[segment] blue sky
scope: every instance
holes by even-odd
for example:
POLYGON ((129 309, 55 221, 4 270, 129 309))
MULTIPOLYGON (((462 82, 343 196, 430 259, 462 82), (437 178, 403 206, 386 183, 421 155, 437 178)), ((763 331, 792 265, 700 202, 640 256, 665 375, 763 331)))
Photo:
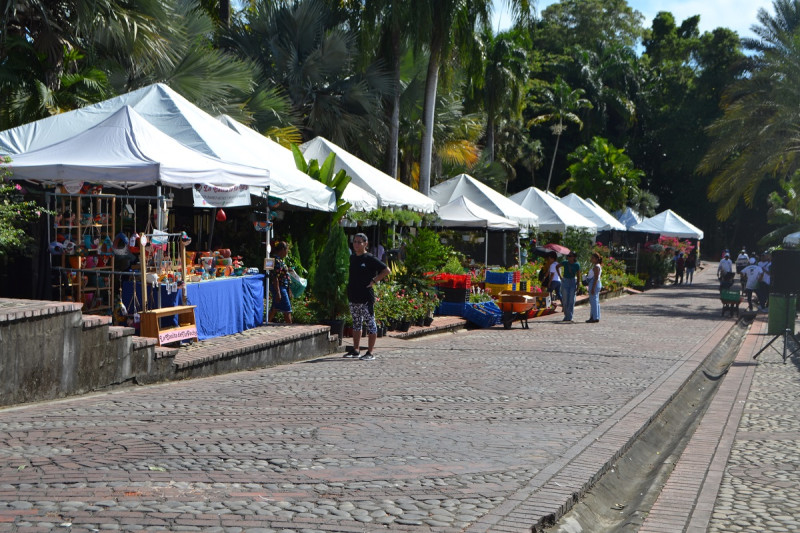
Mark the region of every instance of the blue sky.
MULTIPOLYGON (((769 13, 774 13, 771 0, 628 0, 629 5, 643 14, 645 18, 644 25, 649 28, 656 14, 660 11, 670 11, 675 17, 676 21, 679 25, 683 20, 697 14, 701 15, 700 24, 700 32, 710 31, 718 27, 725 27, 735 30, 742 37, 752 37, 749 27, 757 22, 756 15, 758 9, 764 7, 769 13)), ((494 27, 503 29, 510 24, 506 0, 494 0, 494 27)), ((541 11, 557 0, 538 0, 538 10, 541 11)))

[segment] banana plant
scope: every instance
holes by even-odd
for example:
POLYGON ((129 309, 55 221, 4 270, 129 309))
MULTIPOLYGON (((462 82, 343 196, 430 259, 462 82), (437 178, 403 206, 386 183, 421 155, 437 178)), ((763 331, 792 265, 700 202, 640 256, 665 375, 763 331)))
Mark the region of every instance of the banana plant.
POLYGON ((352 206, 349 202, 344 201, 342 197, 345 189, 352 179, 344 170, 340 170, 334 174, 335 158, 335 153, 330 153, 323 163, 321 167, 315 158, 307 162, 297 145, 292 144, 291 148, 297 168, 308 175, 334 190, 336 198, 336 210, 333 214, 333 218, 332 223, 337 223, 342 219, 352 206))

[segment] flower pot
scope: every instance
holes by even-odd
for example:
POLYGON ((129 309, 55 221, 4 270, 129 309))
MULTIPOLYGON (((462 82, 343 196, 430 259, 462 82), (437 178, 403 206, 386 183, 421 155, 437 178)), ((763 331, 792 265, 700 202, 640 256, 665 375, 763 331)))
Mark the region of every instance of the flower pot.
POLYGON ((415 325, 419 327, 423 327, 424 325, 424 317, 420 317, 415 321, 415 325))
POLYGON ((423 325, 426 327, 430 326, 433 322, 433 317, 425 317, 423 321, 423 325))
POLYGON ((330 326, 331 330, 331 335, 336 335, 338 338, 338 344, 341 345, 344 334, 344 320, 324 320, 320 322, 324 325, 330 326))
POLYGON ((404 321, 400 321, 397 327, 397 331, 403 332, 407 332, 410 328, 411 324, 411 322, 407 320, 402 320, 404 321))

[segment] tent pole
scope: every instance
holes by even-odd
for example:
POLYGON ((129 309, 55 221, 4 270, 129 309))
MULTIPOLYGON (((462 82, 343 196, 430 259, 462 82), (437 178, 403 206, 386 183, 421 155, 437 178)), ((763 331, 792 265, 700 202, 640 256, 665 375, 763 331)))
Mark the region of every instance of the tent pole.
POLYGON ((488 228, 485 231, 485 254, 484 265, 488 267, 488 233, 489 235, 488 228))
POLYGON ((162 203, 165 200, 162 196, 162 188, 160 182, 156 185, 157 205, 157 224, 156 226, 159 231, 163 231, 163 224, 164 226, 162 203))

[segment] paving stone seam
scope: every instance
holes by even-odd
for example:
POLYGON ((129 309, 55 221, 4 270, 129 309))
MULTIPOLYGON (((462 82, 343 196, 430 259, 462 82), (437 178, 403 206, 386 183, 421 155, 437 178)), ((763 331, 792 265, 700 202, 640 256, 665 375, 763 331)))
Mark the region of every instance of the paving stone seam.
POLYGON ((678 393, 694 372, 731 329, 736 322, 721 321, 708 334, 691 348, 668 370, 643 391, 577 443, 559 459, 538 473, 524 488, 475 522, 466 531, 470 533, 484 533, 496 530, 521 504, 542 506, 543 501, 548 512, 541 514, 535 523, 530 524, 532 530, 559 518, 569 510, 579 499, 613 464, 630 446, 678 393), (560 473, 569 474, 569 465, 579 459, 593 465, 597 472, 579 489, 566 498, 553 497, 543 489, 554 484, 564 486, 560 473), (605 447, 604 437, 613 433, 615 428, 620 428, 620 433, 631 435, 625 444, 605 447), (625 431, 622 426, 636 427, 635 432, 625 431))
POLYGON ((680 523, 682 531, 706 531, 721 482, 723 472, 731 451, 757 365, 751 359, 764 342, 763 334, 766 329, 766 320, 759 316, 751 326, 748 334, 738 352, 734 362, 728 370, 708 409, 640 529, 640 533, 657 532, 669 527, 674 528, 676 520, 680 523), (675 506, 676 497, 689 501, 690 505, 675 506), (686 486, 691 483, 691 490, 686 486))

